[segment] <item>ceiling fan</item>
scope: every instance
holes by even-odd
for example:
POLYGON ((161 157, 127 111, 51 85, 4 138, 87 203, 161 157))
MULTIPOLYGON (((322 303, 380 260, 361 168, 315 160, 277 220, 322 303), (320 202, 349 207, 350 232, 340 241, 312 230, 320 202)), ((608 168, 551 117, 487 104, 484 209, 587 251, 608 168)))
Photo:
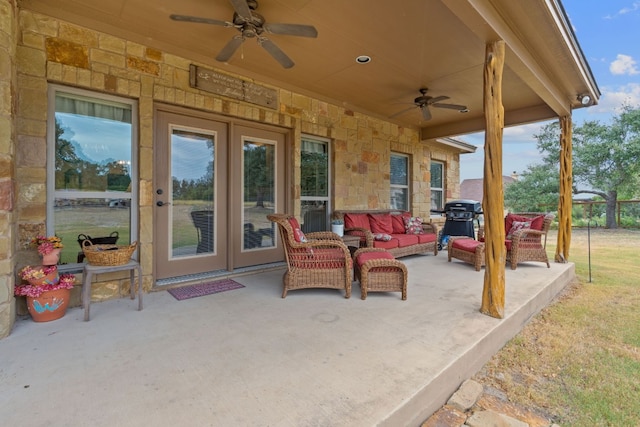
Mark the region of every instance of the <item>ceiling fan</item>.
POLYGON ((236 28, 240 33, 232 38, 218 54, 215 59, 221 62, 227 62, 244 41, 248 38, 256 38, 259 45, 263 47, 273 58, 285 68, 290 68, 294 66, 294 62, 272 41, 263 35, 264 33, 314 38, 318 36, 316 28, 310 25, 275 23, 267 23, 262 15, 255 12, 259 3, 255 0, 229 0, 234 9, 232 21, 223 21, 214 19, 174 14, 170 15, 171 19, 177 21, 208 24, 236 28))
POLYGON ((427 95, 428 88, 422 88, 419 90, 422 95, 414 99, 415 106, 410 107, 394 114, 389 118, 393 118, 405 113, 417 107, 421 109, 423 120, 427 121, 432 118, 429 107, 451 109, 461 112, 468 112, 468 108, 463 105, 444 103, 440 102, 450 98, 447 96, 442 96, 434 97, 427 95))

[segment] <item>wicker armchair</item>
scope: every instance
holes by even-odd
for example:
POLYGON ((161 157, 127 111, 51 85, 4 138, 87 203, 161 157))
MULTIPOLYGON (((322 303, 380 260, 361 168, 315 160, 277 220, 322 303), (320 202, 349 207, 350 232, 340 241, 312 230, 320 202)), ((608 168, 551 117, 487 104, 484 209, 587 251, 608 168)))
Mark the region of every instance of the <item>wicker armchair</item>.
MULTIPOLYGON (((551 213, 527 212, 521 212, 507 215, 505 219, 505 234, 507 237, 513 220, 529 219, 532 220, 532 228, 523 228, 512 233, 510 237, 505 240, 507 252, 506 260, 510 263, 512 271, 516 269, 518 263, 533 261, 546 263, 547 267, 550 268, 546 247, 547 235, 551 224, 555 218, 555 215, 551 213), (543 223, 538 227, 534 226, 536 221, 543 223)), ((484 241, 484 229, 480 228, 478 234, 478 240, 484 241)))
POLYGON ((283 291, 282 298, 286 298, 287 291, 308 288, 318 288, 345 289, 345 298, 350 298, 351 294, 352 274, 352 261, 349 250, 338 235, 332 232, 314 232, 303 235, 299 228, 298 221, 294 216, 286 214, 272 214, 267 216, 269 220, 277 224, 283 244, 287 268, 283 278, 283 291), (293 227, 297 228, 295 233, 293 227))

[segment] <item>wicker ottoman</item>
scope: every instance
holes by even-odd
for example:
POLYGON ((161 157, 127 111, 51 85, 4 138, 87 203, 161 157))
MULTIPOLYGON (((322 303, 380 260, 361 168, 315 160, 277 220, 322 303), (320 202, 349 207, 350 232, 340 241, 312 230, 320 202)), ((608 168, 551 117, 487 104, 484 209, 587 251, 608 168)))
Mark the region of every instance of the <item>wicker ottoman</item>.
POLYGON ((484 243, 465 236, 453 236, 449 238, 448 247, 448 260, 450 263, 453 257, 468 263, 474 265, 476 271, 480 271, 481 267, 485 265, 485 245, 484 243))
POLYGON ((361 248, 356 251, 354 255, 354 267, 355 279, 360 282, 361 292, 361 299, 365 300, 368 292, 401 292, 403 301, 407 299, 407 268, 403 263, 395 259, 390 253, 383 249, 375 248, 361 248))

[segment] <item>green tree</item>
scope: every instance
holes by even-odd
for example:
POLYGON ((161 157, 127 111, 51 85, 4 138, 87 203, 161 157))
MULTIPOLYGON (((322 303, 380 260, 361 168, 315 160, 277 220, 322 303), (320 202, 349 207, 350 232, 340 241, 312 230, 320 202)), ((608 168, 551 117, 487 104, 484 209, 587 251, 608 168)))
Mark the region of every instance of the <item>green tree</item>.
POLYGON ((519 212, 534 212, 539 210, 541 205, 557 205, 559 197, 559 173, 558 169, 551 169, 546 165, 530 165, 527 170, 522 173, 518 181, 505 186, 505 205, 509 210, 519 212))
POLYGON ((273 179, 274 175, 272 168, 272 162, 267 159, 273 157, 273 148, 267 145, 251 144, 244 145, 244 194, 245 202, 252 201, 256 201, 256 207, 264 207, 265 200, 272 201, 271 190, 274 185, 273 179))
MULTIPOLYGON (((573 135, 573 194, 593 194, 606 202, 605 227, 616 228, 616 205, 619 197, 629 198, 637 195, 640 181, 640 109, 623 104, 620 114, 613 117, 611 124, 602 124, 597 121, 585 121, 582 126, 574 126, 573 135)), ((560 147, 560 130, 558 121, 542 127, 540 134, 536 135, 538 149, 543 155, 541 168, 531 166, 521 181, 511 184, 505 194, 505 201, 507 205, 518 203, 527 189, 541 198, 539 204, 545 204, 543 193, 551 190, 547 185, 551 176, 558 182, 560 147)), ((557 202, 558 184, 553 192, 557 202)))

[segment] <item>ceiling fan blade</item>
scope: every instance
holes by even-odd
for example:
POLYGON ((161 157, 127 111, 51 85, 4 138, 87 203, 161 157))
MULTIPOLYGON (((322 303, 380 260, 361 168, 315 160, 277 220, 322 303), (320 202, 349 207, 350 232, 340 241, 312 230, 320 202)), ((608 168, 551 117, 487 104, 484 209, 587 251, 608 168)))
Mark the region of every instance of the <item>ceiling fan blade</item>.
POLYGON ((175 21, 183 22, 200 23, 216 25, 228 27, 232 27, 234 25, 229 22, 206 18, 190 16, 173 14, 169 18, 175 21))
POLYGON ((424 105, 420 107, 422 111, 423 120, 426 121, 430 120, 432 117, 428 106, 426 105, 424 105))
POLYGON ((467 109, 467 107, 463 105, 451 104, 433 103, 435 104, 432 104, 433 107, 451 109, 460 111, 463 110, 467 109))
POLYGON ((238 48, 244 41, 242 37, 238 35, 233 37, 225 46, 215 58, 217 61, 224 62, 228 61, 233 55, 238 48))
POLYGON ((274 34, 290 35, 295 36, 305 37, 316 38, 318 34, 316 29, 314 26, 297 24, 286 24, 277 23, 273 24, 265 24, 263 27, 266 32, 274 34))
POLYGON ((293 67, 294 63, 277 45, 267 38, 262 37, 258 39, 258 43, 278 62, 286 69, 293 67))
POLYGON ((437 96, 439 97, 434 97, 430 99, 429 99, 428 103, 429 105, 433 105, 435 103, 439 103, 437 102, 443 101, 450 98, 447 96, 437 96))
POLYGON ((394 118, 407 112, 416 108, 416 106, 412 106, 412 107, 407 108, 396 113, 388 117, 391 118, 389 119, 394 118))
POLYGON ((230 2, 237 15, 245 21, 250 21, 252 17, 251 11, 247 3, 247 0, 230 0, 230 2))

